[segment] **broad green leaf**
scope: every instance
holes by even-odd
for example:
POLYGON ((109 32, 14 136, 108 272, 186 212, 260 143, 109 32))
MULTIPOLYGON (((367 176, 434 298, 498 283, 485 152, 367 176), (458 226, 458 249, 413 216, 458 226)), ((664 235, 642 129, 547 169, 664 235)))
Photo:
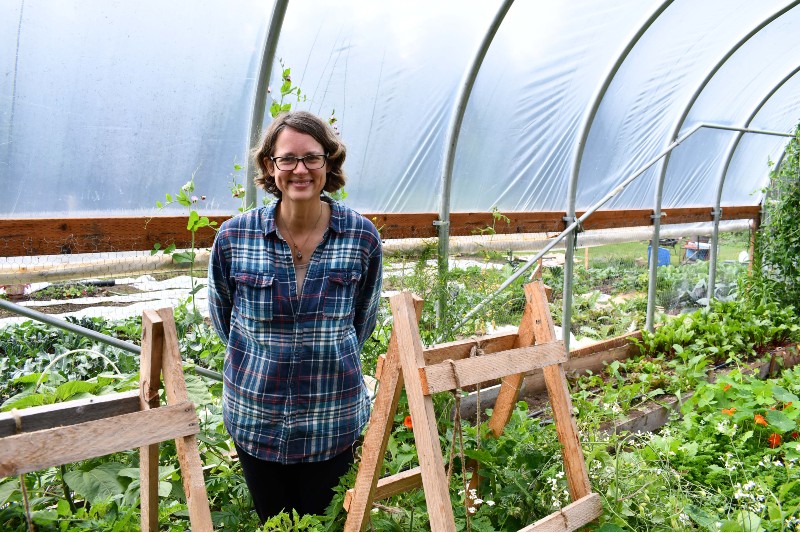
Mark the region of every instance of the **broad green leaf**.
POLYGON ((10 478, 0 485, 0 506, 5 505, 15 492, 20 492, 20 484, 18 478, 10 478))
POLYGON ((464 449, 464 455, 479 462, 486 463, 493 462, 494 458, 490 452, 486 450, 472 449, 464 449))
POLYGON ((37 524, 48 526, 52 527, 51 523, 58 520, 58 513, 54 510, 39 510, 31 512, 32 521, 37 524))
POLYGON ((76 470, 65 473, 64 480, 72 490, 86 498, 91 503, 107 500, 125 492, 125 486, 121 483, 118 473, 126 466, 117 462, 106 462, 88 471, 76 470))
POLYGON ((783 412, 776 410, 770 410, 766 412, 766 419, 768 423, 778 429, 782 433, 784 433, 793 430, 796 426, 795 422, 787 417, 783 412))
MULTIPOLYGON (((140 468, 124 468, 119 471, 118 476, 138 480, 140 476, 140 468)), ((158 469, 159 479, 163 479, 171 475, 179 469, 175 466, 162 466, 160 465, 158 469)))
POLYGON ((196 225, 200 217, 196 210, 192 210, 189 215, 187 226, 187 230, 192 231, 197 229, 196 225))
POLYGON ((711 514, 706 510, 693 504, 688 504, 685 509, 686 514, 696 523, 704 529, 709 530, 714 530, 716 524, 719 520, 718 516, 711 514))
POLYGON ((36 383, 42 375, 41 373, 33 373, 29 374, 26 374, 12 380, 12 383, 17 384, 36 383))
POLYGON ((746 531, 751 532, 760 530, 761 520, 759 516, 752 512, 748 511, 740 511, 737 516, 739 523, 741 527, 740 531, 746 531))
POLYGON ((67 500, 62 499, 57 503, 56 509, 58 516, 63 517, 68 517, 72 515, 72 512, 70 508, 67 500))
POLYGON ((38 393, 34 394, 16 395, 3 403, 2 408, 3 411, 8 411, 12 409, 19 409, 44 405, 52 402, 48 401, 48 395, 38 393))
POLYGON ((782 387, 775 385, 772 389, 772 393, 776 400, 786 403, 791 402, 800 402, 800 399, 794 394, 782 387))
POLYGON ((174 262, 179 264, 184 263, 189 263, 193 262, 195 255, 192 251, 182 252, 174 253, 172 256, 174 262))
POLYGON ((209 391, 205 381, 199 376, 192 374, 187 374, 185 377, 187 392, 189 400, 194 403, 197 407, 205 405, 213 401, 213 397, 209 391))
POLYGON ((172 202, 173 200, 173 199, 171 195, 172 194, 166 193, 166 199, 168 202, 172 202))
POLYGON ((93 392, 98 388, 98 384, 81 381, 71 381, 58 386, 55 392, 56 399, 60 401, 65 401, 78 394, 83 393, 89 393, 93 392))
POLYGON ((731 520, 726 520, 722 522, 720 529, 721 532, 737 532, 744 531, 739 523, 735 521, 731 520))

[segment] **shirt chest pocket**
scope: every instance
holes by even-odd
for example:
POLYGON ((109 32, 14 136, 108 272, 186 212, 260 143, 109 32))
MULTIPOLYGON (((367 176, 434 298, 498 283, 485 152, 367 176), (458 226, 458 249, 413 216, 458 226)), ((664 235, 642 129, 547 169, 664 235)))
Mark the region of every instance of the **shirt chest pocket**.
POLYGON ((236 282, 235 305, 239 315, 251 320, 262 321, 271 321, 273 317, 273 290, 274 274, 240 272, 233 276, 236 282))
POLYGON ((360 272, 346 271, 331 271, 328 277, 328 281, 325 293, 324 308, 324 316, 327 318, 340 319, 350 317, 354 315, 354 301, 356 293, 356 288, 361 276, 360 272))

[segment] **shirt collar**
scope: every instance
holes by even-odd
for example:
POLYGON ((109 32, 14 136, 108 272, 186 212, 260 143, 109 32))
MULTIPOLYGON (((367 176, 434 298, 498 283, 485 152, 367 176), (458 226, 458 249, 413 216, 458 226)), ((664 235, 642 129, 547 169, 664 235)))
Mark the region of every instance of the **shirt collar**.
MULTIPOLYGON (((329 228, 337 233, 341 233, 344 227, 345 215, 342 205, 325 195, 321 195, 321 199, 330 205, 331 209, 331 215, 329 223, 329 228)), ((265 207, 262 213, 262 221, 265 235, 276 231, 276 224, 275 217, 277 208, 280 202, 279 199, 265 207)))

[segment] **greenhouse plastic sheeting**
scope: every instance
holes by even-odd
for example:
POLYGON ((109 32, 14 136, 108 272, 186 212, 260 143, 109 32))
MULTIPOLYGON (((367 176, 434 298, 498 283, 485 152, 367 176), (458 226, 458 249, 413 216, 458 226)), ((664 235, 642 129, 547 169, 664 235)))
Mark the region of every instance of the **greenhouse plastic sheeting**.
MULTIPOLYGON (((791 133, 800 115, 799 83, 793 75, 800 44, 800 8, 784 0, 677 0, 670 2, 636 0, 518 1, 511 6, 481 65, 460 129, 452 180, 451 211, 563 211, 569 207, 570 182, 576 174, 575 208, 585 210, 665 150, 679 133, 705 122, 740 127, 758 109, 749 127, 791 133)), ((0 7, 0 217, 156 214, 155 203, 194 177, 201 210, 208 214, 232 214, 242 202, 229 194, 234 179, 242 184, 247 154, 252 103, 273 5, 260 0, 222 2, 87 0, 4 0, 0 7)), ((446 139, 461 83, 501 2, 481 0, 379 2, 344 0, 335 2, 289 1, 271 72, 271 87, 279 87, 282 65, 291 69, 292 81, 307 99, 287 99, 295 108, 335 117, 348 149, 346 203, 364 212, 438 212, 446 139)), ((737 144, 735 131, 701 129, 604 207, 618 209, 653 208, 658 181, 664 171, 663 207, 713 206, 727 165, 721 205, 756 205, 769 174, 769 162, 778 160, 788 139, 749 133, 737 144)))

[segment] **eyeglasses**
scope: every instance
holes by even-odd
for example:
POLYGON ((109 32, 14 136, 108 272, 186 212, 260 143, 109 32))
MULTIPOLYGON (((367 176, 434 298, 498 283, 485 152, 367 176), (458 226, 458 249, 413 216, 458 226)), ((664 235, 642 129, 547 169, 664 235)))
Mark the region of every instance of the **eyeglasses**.
POLYGON ((327 154, 310 154, 302 157, 287 156, 269 157, 270 160, 276 165, 279 170, 288 171, 294 170, 297 166, 298 162, 302 162, 307 170, 321 169, 326 163, 327 154))

